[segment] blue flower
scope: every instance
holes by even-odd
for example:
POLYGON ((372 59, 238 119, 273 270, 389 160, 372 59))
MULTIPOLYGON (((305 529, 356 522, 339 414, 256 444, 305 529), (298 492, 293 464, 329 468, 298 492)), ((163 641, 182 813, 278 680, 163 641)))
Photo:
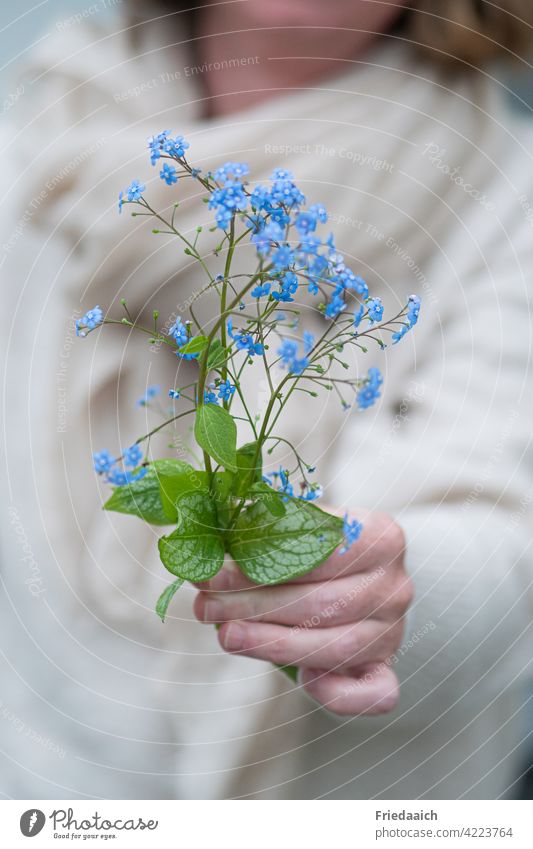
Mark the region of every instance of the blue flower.
POLYGON ((288 473, 280 466, 279 472, 280 484, 278 491, 283 493, 289 496, 293 496, 294 494, 293 486, 289 481, 288 473))
POLYGON ((233 326, 232 321, 230 318, 227 323, 228 335, 234 340, 237 350, 246 350, 249 356, 260 355, 264 355, 264 348, 263 344, 259 342, 255 342, 253 336, 248 333, 242 333, 238 331, 233 332, 233 326))
POLYGON ((365 300, 368 296, 368 287, 365 281, 360 277, 354 274, 352 270, 346 266, 339 255, 332 254, 329 259, 331 266, 331 280, 337 284, 337 291, 349 290, 355 292, 365 300))
POLYGON ((327 220, 327 213, 324 207, 320 204, 315 204, 308 209, 298 213, 294 222, 297 230, 304 236, 315 231, 318 223, 319 222, 325 223, 327 220))
POLYGON ((373 367, 368 370, 367 378, 359 390, 356 397, 358 408, 362 410, 366 409, 373 405, 380 396, 380 388, 383 382, 382 375, 378 368, 373 367))
POLYGON ((411 295, 408 300, 407 317, 411 328, 417 323, 419 315, 420 310, 421 302, 419 297, 415 295, 411 295))
POLYGON ((130 203, 131 202, 138 200, 141 196, 146 187, 138 180, 133 180, 126 189, 127 199, 130 203))
POLYGON ((367 300, 366 304, 369 316, 370 319, 374 322, 380 321, 383 316, 384 308, 381 300, 379 297, 375 297, 367 300))
POLYGON ((411 295, 408 300, 406 317, 405 318, 405 322, 399 331, 394 333, 392 337, 393 344, 397 343, 418 321, 421 303, 419 296, 411 295))
POLYGON ((336 293, 330 300, 327 305, 324 313, 326 318, 335 318, 346 308, 346 304, 344 300, 340 294, 336 293))
POLYGON ((322 204, 313 204, 308 210, 311 214, 315 216, 317 220, 321 223, 326 223, 328 219, 328 214, 325 208, 322 204))
MULTIPOLYGON (((277 488, 277 491, 282 493, 286 496, 294 497, 294 492, 293 485, 290 483, 288 473, 280 466, 279 470, 263 475, 263 482, 274 488, 277 488), (280 485, 276 486, 279 478, 280 485)), ((287 500, 287 497, 282 500, 287 500)))
POLYGON ((204 404, 218 404, 217 395, 212 391, 212 387, 204 390, 204 404))
POLYGON ((305 235, 316 230, 317 218, 308 211, 301 211, 296 217, 295 224, 296 228, 301 234, 305 235))
POLYGON ((180 396, 180 392, 177 390, 172 389, 168 391, 168 396, 173 399, 178 399, 180 396))
POLYGON ((93 454, 94 467, 96 472, 100 474, 108 472, 116 462, 116 460, 107 449, 101 451, 93 454))
POLYGON ((246 163, 228 162, 216 170, 213 175, 215 180, 220 183, 224 183, 232 178, 237 179, 241 178, 249 174, 249 167, 246 163))
POLYGON ((98 306, 95 307, 87 311, 84 316, 76 321, 76 335, 80 337, 85 337, 89 331, 94 329, 103 322, 103 310, 98 306))
POLYGON ((300 500, 310 501, 314 501, 322 497, 323 493, 323 488, 318 484, 314 484, 311 486, 303 485, 302 483, 302 487, 305 487, 303 492, 298 496, 300 500))
POLYGON ((180 135, 172 139, 170 135, 171 130, 166 130, 148 139, 148 145, 150 152, 152 165, 154 165, 163 153, 176 158, 181 158, 185 156, 185 152, 190 146, 188 142, 180 135))
POLYGON ((155 165, 156 161, 160 158, 164 143, 170 134, 170 130, 166 130, 154 136, 148 137, 148 145, 151 155, 151 164, 155 165))
POLYGON ((167 185, 171 185, 176 183, 178 181, 178 177, 176 169, 174 165, 165 162, 159 175, 161 179, 165 181, 167 185))
POLYGON ((256 286, 251 292, 251 296, 255 298, 259 298, 261 297, 268 296, 270 292, 271 286, 271 282, 265 282, 264 284, 256 286))
POLYGON ((284 339, 278 353, 283 364, 289 367, 296 356, 298 351, 298 343, 294 340, 288 339, 284 339))
POLYGON ((305 204, 305 198, 293 181, 291 172, 281 169, 276 169, 271 176, 271 178, 273 184, 270 193, 271 199, 282 204, 287 208, 297 207, 305 204))
POLYGON ((228 380, 219 382, 217 387, 218 391, 218 397, 224 401, 228 401, 235 392, 237 388, 228 380))
POLYGON ((125 471, 118 469, 114 469, 108 474, 106 479, 108 483, 118 486, 122 486, 130 482, 130 473, 125 471))
POLYGON ((157 396, 161 391, 159 385, 154 385, 147 388, 145 395, 140 398, 137 402, 137 406, 145 407, 149 404, 150 400, 157 396))
POLYGON ((344 540, 343 547, 339 549, 339 553, 343 554, 350 548, 352 544, 358 540, 363 529, 363 525, 356 520, 350 521, 347 512, 344 518, 343 526, 344 540))
POLYGON ((187 343, 188 339, 188 334, 186 325, 182 323, 180 315, 178 316, 172 325, 169 329, 167 335, 171 336, 179 347, 183 346, 187 343))
POLYGON ((277 248, 272 255, 271 259, 274 266, 278 271, 287 269, 294 264, 295 258, 294 252, 289 245, 282 245, 277 248))
POLYGON ((281 168, 277 168, 270 176, 270 180, 274 181, 277 180, 292 180, 294 175, 290 171, 281 168))
POLYGON ((304 349, 304 353, 309 353, 312 349, 314 345, 314 336, 308 331, 304 331, 303 336, 304 349))
POLYGON ((122 486, 142 479, 147 473, 147 468, 143 467, 135 473, 128 471, 123 471, 119 469, 114 469, 108 474, 106 479, 108 483, 119 486, 122 486))
POLYGON ((162 146, 163 150, 171 156, 177 158, 182 158, 185 156, 185 152, 191 145, 186 141, 182 135, 179 135, 174 138, 167 137, 162 146))
POLYGON ((294 302, 293 294, 295 294, 298 288, 298 279, 294 272, 287 272, 280 282, 280 291, 272 293, 272 296, 275 300, 283 302, 294 302))
POLYGON ((383 384, 383 378, 380 371, 377 367, 369 367, 367 374, 367 378, 371 385, 378 387, 383 384))
POLYGON ((143 453, 139 445, 135 444, 123 451, 123 459, 124 465, 133 468, 137 466, 142 458, 143 453))
POLYGON ((258 232, 253 234, 251 238, 251 241, 255 246, 258 253, 263 256, 269 255, 274 245, 283 239, 284 234, 282 228, 276 223, 270 222, 258 232))
POLYGON ((208 207, 216 210, 215 217, 218 226, 223 229, 229 224, 234 214, 238 212, 242 212, 246 211, 248 203, 248 198, 244 190, 243 184, 236 180, 228 180, 222 187, 212 192, 209 200, 208 207))
POLYGON ((322 247, 322 241, 318 237, 311 234, 302 235, 298 249, 303 258, 313 256, 317 257, 319 249, 322 247))
POLYGON ((354 318, 353 323, 355 328, 359 327, 361 321, 365 312, 365 308, 362 304, 357 311, 358 312, 354 313, 354 318))
POLYGON ((288 339, 284 339, 281 346, 278 351, 282 364, 285 365, 288 371, 295 374, 301 374, 309 365, 309 361, 308 356, 298 357, 298 343, 294 340, 288 339))
POLYGON ((120 190, 118 198, 118 212, 121 213, 122 211, 122 206, 123 206, 125 202, 124 197, 124 192, 120 190))

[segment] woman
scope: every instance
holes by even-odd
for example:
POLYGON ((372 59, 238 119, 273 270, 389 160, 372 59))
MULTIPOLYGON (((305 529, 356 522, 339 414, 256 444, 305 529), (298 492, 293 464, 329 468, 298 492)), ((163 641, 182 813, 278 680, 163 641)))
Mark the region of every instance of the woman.
MULTIPOLYGON (((3 792, 14 797, 295 798, 495 798, 512 793, 525 729, 523 711, 531 617, 530 506, 531 502, 530 385, 531 162, 524 134, 504 106, 502 86, 472 64, 522 48, 530 32, 525 2, 448 4, 449 18, 441 19, 434 2, 384 4, 368 1, 247 3, 209 4, 189 14, 170 3, 149 21, 121 9, 118 17, 56 22, 61 38, 45 40, 29 61, 6 170, 11 216, 4 229, 4 264, 8 277, 6 476, 10 509, 5 531, 5 674, 8 710, 63 751, 63 757, 21 735, 7 734, 3 792), (116 218, 115 196, 133 176, 143 176, 156 206, 169 204, 169 195, 141 152, 143 138, 168 126, 188 136, 193 163, 205 168, 230 160, 246 160, 258 181, 280 165, 292 170, 309 200, 326 203, 339 248, 391 308, 414 290, 423 297, 424 314, 415 334, 392 351, 371 358, 387 375, 380 408, 356 420, 335 406, 304 402, 284 426, 320 468, 329 504, 363 518, 365 530, 348 562, 333 558, 309 578, 280 588, 251 589, 229 565, 206 589, 184 589, 163 629, 149 609, 166 580, 155 554, 155 533, 129 519, 103 517, 89 470, 90 446, 129 444, 143 429, 145 406, 135 413, 133 401, 153 381, 172 386, 172 362, 119 333, 100 333, 97 343, 72 344, 72 325, 87 305, 116 306, 122 296, 136 313, 183 314, 200 281, 175 244, 154 236, 144 224, 116 218), (299 665, 297 688, 258 659, 299 665), (223 622, 218 643, 204 622, 223 622)), ((185 232, 205 219, 205 209, 192 188, 181 188, 180 225, 185 232)))

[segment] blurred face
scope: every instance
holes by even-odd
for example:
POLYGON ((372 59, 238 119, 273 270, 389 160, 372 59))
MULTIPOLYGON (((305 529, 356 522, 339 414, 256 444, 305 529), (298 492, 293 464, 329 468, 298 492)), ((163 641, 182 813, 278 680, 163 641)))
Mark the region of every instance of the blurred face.
POLYGON ((399 11, 409 4, 404 0, 351 0, 247 0, 246 4, 237 4, 237 8, 247 7, 246 14, 248 19, 253 18, 258 26, 276 27, 305 25, 320 27, 351 26, 371 29, 379 32, 388 27, 398 15, 399 11))
POLYGON ((195 48, 201 60, 208 63, 245 55, 257 58, 252 66, 230 68, 215 75, 204 75, 202 81, 206 91, 206 113, 213 115, 230 113, 262 100, 273 98, 285 89, 303 87, 333 74, 341 74, 345 68, 342 61, 357 58, 378 35, 389 28, 409 2, 397 0, 245 0, 233 3, 218 3, 213 0, 197 12, 195 48))

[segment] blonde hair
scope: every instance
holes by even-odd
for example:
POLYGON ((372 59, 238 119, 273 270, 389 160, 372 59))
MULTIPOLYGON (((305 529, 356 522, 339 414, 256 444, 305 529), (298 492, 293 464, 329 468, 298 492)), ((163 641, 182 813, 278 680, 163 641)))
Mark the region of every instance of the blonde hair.
POLYGON ((533 0, 462 0, 415 0, 405 19, 405 30, 407 38, 430 54, 432 58, 448 63, 459 61, 478 66, 498 56, 513 58, 525 55, 533 42, 533 0))

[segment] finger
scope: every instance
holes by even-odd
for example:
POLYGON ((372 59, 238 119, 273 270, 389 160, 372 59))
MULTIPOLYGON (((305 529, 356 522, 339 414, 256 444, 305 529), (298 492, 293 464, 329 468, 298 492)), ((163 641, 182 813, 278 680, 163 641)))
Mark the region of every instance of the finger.
POLYGON ((291 584, 243 589, 237 592, 200 592, 194 603, 194 612, 200 621, 218 623, 239 619, 268 622, 285 625, 310 627, 329 627, 350 623, 367 618, 386 618, 389 612, 394 612, 397 600, 398 616, 402 613, 399 606, 401 588, 395 585, 384 590, 380 572, 362 574, 323 583, 291 584))
POLYGON ((238 620, 223 624, 218 633, 220 644, 228 652, 270 661, 275 664, 339 670, 357 667, 365 663, 385 660, 393 653, 401 639, 402 624, 389 626, 373 619, 352 625, 327 629, 305 629, 296 627, 290 628, 279 625, 238 620))
POLYGON ((328 710, 340 716, 377 715, 390 712, 396 707, 399 697, 399 682, 393 670, 385 663, 368 665, 353 675, 342 675, 318 669, 302 669, 299 680, 306 692, 328 710))
POLYGON ((223 568, 212 578, 208 581, 200 582, 195 582, 195 586, 203 591, 211 590, 221 592, 238 591, 244 589, 258 588, 260 586, 249 580, 242 572, 234 561, 228 558, 225 561, 223 568))

